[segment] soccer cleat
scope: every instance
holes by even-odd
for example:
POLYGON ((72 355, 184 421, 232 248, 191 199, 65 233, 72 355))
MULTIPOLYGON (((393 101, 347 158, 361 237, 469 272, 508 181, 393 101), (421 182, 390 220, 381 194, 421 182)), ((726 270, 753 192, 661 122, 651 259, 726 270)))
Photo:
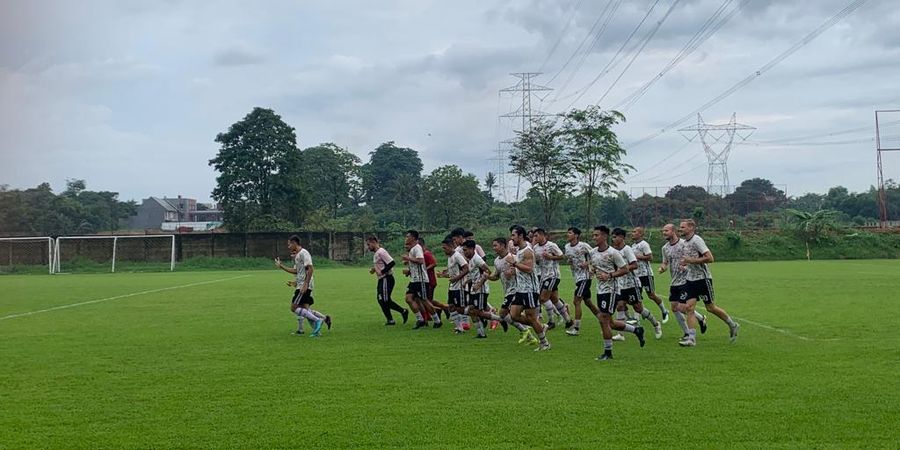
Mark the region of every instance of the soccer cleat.
POLYGON ((332 327, 332 320, 330 315, 326 315, 324 321, 326 325, 328 330, 330 330, 332 327))
POLYGON ((478 334, 474 337, 477 339, 483 339, 487 338, 487 335, 478 334))
POLYGON ((539 339, 533 335, 529 334, 529 339, 527 343, 529 345, 539 345, 540 343, 539 339))
POLYGON ((551 321, 550 321, 546 323, 545 327, 547 331, 554 329, 556 326, 555 322, 551 321))
POLYGON ((293 332, 292 331, 291 335, 298 336, 302 335, 305 333, 301 330, 297 330, 293 332))
POLYGON ((566 334, 570 336, 578 336, 579 334, 579 329, 574 327, 570 328, 571 329, 566 330, 566 334))
POLYGON ((443 324, 443 322, 436 322, 434 323, 433 324, 433 328, 436 329, 441 328, 443 324))
POLYGON ((705 334, 705 333, 707 330, 707 320, 705 316, 704 316, 702 320, 699 321, 700 328, 701 334, 705 334))
POLYGON ((522 331, 521 332, 520 338, 518 341, 519 344, 524 344, 529 341, 530 335, 530 334, 527 329, 522 331))
POLYGON ((452 331, 454 335, 455 334, 461 334, 465 333, 461 330, 462 329, 456 328, 452 331))
POLYGON ((683 347, 693 347, 697 344, 694 340, 689 337, 685 338, 684 338, 678 342, 679 345, 683 347))
POLYGON ((620 333, 616 333, 612 338, 613 341, 625 341, 625 336, 620 333))
POLYGON ((669 320, 669 315, 670 315, 668 310, 663 310, 662 317, 662 323, 664 324, 668 322, 669 320))
POLYGON ((549 342, 548 342, 541 344, 533 351, 537 352, 546 351, 551 349, 551 346, 549 342))
POLYGON ((607 350, 602 354, 595 359, 598 361, 605 361, 613 359, 613 356, 611 351, 607 350))
POLYGON ((320 334, 322 326, 323 325, 325 321, 321 319, 317 321, 316 320, 313 331, 311 335, 312 337, 313 335, 317 336, 320 334))
POLYGON ((655 338, 657 339, 661 339, 662 337, 662 328, 660 323, 659 322, 654 326, 655 338))
POLYGON ((408 320, 409 315, 409 311, 408 309, 404 309, 401 313, 403 324, 406 324, 408 320))
POLYGON ((740 325, 739 323, 735 322, 734 326, 730 328, 730 342, 734 343, 736 341, 740 325))
POLYGON ((639 326, 637 328, 636 326, 634 333, 638 339, 639 341, 640 347, 644 347, 646 342, 644 338, 644 328, 639 326))
POLYGON ((449 308, 444 308, 443 311, 445 315, 446 319, 450 319, 451 314, 449 310, 449 308))
POLYGON ((508 332, 509 326, 509 325, 505 320, 501 320, 500 323, 500 324, 502 328, 505 333, 508 332))
POLYGON ((388 320, 385 324, 385 326, 391 326, 396 325, 396 322, 393 320, 388 320))
POLYGON ((427 322, 419 320, 419 322, 418 320, 413 328, 414 329, 419 329, 427 326, 427 322))
POLYGON ((565 327, 567 330, 572 328, 574 325, 574 321, 572 320, 570 320, 565 323, 565 327))

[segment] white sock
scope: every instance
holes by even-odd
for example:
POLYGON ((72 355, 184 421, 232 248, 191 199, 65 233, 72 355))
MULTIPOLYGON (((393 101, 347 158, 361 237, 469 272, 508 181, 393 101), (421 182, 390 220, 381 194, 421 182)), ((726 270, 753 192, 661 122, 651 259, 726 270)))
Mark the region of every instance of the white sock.
POLYGON ((558 313, 552 302, 548 300, 543 303, 543 305, 547 312, 548 317, 548 321, 553 321, 553 315, 555 312, 558 316, 558 313))
POLYGON ((648 309, 644 308, 642 311, 641 316, 645 319, 651 322, 651 323, 654 327, 658 325, 657 321, 652 315, 648 309))
POLYGON ((581 321, 581 319, 575 319, 574 322, 574 326, 576 329, 580 329, 581 321))
POLYGON ((416 312, 415 315, 418 321, 424 321, 423 316, 421 313, 422 312, 416 312))
POLYGON ((556 301, 558 302, 554 305, 557 311, 561 316, 565 322, 571 321, 570 320, 570 318, 564 303, 560 301, 556 301))
POLYGON ((689 334, 689 329, 686 322, 686 319, 682 312, 679 311, 675 311, 674 314, 677 321, 682 329, 684 334, 689 334))

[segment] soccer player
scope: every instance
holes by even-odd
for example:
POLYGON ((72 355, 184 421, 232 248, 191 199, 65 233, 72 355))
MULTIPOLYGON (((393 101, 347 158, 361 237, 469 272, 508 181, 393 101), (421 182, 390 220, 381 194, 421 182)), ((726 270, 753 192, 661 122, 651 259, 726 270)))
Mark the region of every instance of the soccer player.
POLYGON ((600 312, 598 316, 604 341, 604 353, 597 358, 598 362, 612 359, 612 329, 634 333, 637 337, 642 348, 645 344, 644 329, 639 326, 634 326, 619 320, 613 320, 612 315, 615 309, 617 289, 618 291, 617 281, 620 277, 628 276, 629 271, 626 263, 621 254, 608 244, 610 231, 608 227, 602 225, 594 227, 593 236, 596 246, 590 253, 590 270, 598 280, 597 295, 597 305, 600 312))
POLYGON ((558 291, 560 281, 559 260, 566 258, 557 244, 548 239, 548 233, 542 228, 536 228, 533 233, 535 259, 540 269, 541 280, 540 291, 540 301, 548 313, 547 329, 552 329, 556 326, 553 320, 553 314, 557 315, 565 321, 565 329, 574 326, 570 318, 564 303, 560 301, 558 291))
POLYGON ((406 294, 406 301, 416 316, 417 320, 414 330, 428 326, 424 318, 423 311, 426 311, 431 314, 434 321, 433 328, 440 328, 442 324, 438 315, 432 311, 427 311, 430 307, 427 302, 427 292, 428 276, 425 267, 424 252, 422 248, 418 243, 419 233, 415 230, 408 230, 405 236, 405 245, 409 247, 409 253, 402 257, 403 261, 408 267, 404 270, 404 274, 410 278, 406 294))
POLYGON ((540 346, 534 351, 543 351, 550 350, 551 346, 546 337, 544 327, 537 318, 536 308, 539 308, 538 280, 533 272, 535 264, 533 251, 525 245, 525 229, 517 224, 510 228, 510 237, 517 249, 515 255, 509 253, 506 257, 506 261, 514 267, 516 279, 516 297, 510 307, 510 313, 513 319, 525 325, 529 326, 537 333, 540 346))
POLYGON ((464 321, 463 317, 465 306, 461 288, 464 280, 468 273, 468 263, 461 252, 455 252, 455 244, 452 238, 449 236, 442 241, 442 248, 448 259, 447 268, 439 273, 440 277, 448 278, 449 283, 448 292, 448 308, 450 311, 450 319, 455 323, 454 333, 459 334, 464 332, 463 325, 464 321))
POLYGON ((653 270, 651 265, 652 259, 652 251, 650 246, 644 238, 645 231, 643 227, 635 227, 632 231, 632 235, 633 243, 631 247, 638 261, 638 267, 636 273, 639 277, 642 289, 646 292, 648 297, 656 303, 661 311, 663 324, 667 323, 669 319, 669 312, 665 307, 661 298, 656 294, 655 287, 653 270))
POLYGON ((661 325, 653 316, 648 309, 644 308, 641 296, 641 286, 640 281, 635 272, 638 266, 638 261, 631 247, 625 244, 626 234, 626 230, 616 227, 612 232, 612 247, 619 251, 622 255, 630 272, 617 280, 619 291, 617 299, 617 309, 618 319, 624 320, 627 307, 631 306, 637 315, 647 320, 653 325, 656 339, 662 338, 662 330, 661 325))
POLYGON ((513 325, 521 334, 519 343, 524 343, 532 341, 537 344, 537 339, 531 335, 526 326, 519 322, 512 319, 510 312, 510 308, 516 296, 515 275, 515 270, 511 264, 505 259, 508 254, 507 240, 503 237, 492 240, 492 248, 496 255, 494 262, 495 271, 487 278, 492 281, 500 281, 503 288, 504 298, 499 314, 505 331, 508 329, 508 325, 513 325))
POLYGON ((434 293, 437 283, 435 272, 435 269, 437 262, 433 254, 426 245, 424 237, 418 237, 418 244, 423 248, 425 263, 425 268, 428 275, 427 296, 426 300, 436 314, 440 315, 441 311, 445 311, 449 318, 449 313, 446 309, 448 306, 434 299, 434 293))
POLYGON ((575 283, 575 289, 573 299, 575 311, 575 318, 572 326, 567 329, 566 333, 571 336, 579 336, 582 314, 582 302, 586 304, 595 316, 599 315, 599 311, 591 299, 591 279, 588 261, 592 247, 587 243, 580 241, 581 230, 576 227, 570 227, 567 231, 567 243, 564 249, 565 256, 568 260, 575 283))
POLYGON ((390 311, 392 310, 399 312, 403 319, 403 323, 407 323, 409 311, 392 300, 391 295, 395 285, 395 281, 392 270, 395 265, 395 261, 387 251, 381 245, 376 235, 370 235, 366 241, 368 249, 373 252, 373 265, 368 272, 377 276, 377 287, 376 298, 386 320, 385 325, 391 326, 396 324, 390 311))
MULTIPOLYGON (((469 316, 476 323, 477 329, 477 333, 476 338, 486 338, 486 325, 488 320, 501 320, 501 317, 491 312, 488 305, 489 289, 487 282, 491 272, 486 263, 476 252, 476 243, 472 240, 466 240, 463 245, 464 255, 468 260, 468 279, 467 283, 469 287, 470 299, 466 309, 469 316)), ((504 321, 504 330, 508 329, 504 321)))
POLYGON ((313 289, 313 266, 311 254, 302 247, 298 236, 292 234, 288 241, 288 247, 294 259, 294 267, 290 268, 283 265, 279 258, 275 258, 276 267, 286 272, 297 275, 294 282, 290 283, 296 288, 291 303, 291 311, 297 316, 298 324, 298 329, 294 334, 303 335, 303 320, 308 319, 313 326, 313 331, 309 337, 320 337, 323 323, 330 329, 332 322, 331 317, 309 308, 315 303, 312 295, 313 289))
POLYGON ((680 265, 686 272, 686 282, 687 299, 685 303, 688 314, 688 324, 691 329, 689 342, 684 342, 685 346, 696 346, 696 334, 693 330, 696 326, 696 320, 692 314, 696 307, 697 300, 701 300, 708 311, 718 317, 729 326, 731 343, 736 340, 739 328, 739 324, 733 321, 727 313, 714 302, 714 293, 712 279, 708 264, 714 263, 714 257, 702 238, 696 234, 696 224, 693 220, 689 219, 680 223, 680 233, 685 245, 680 265))
MULTIPOLYGON (((486 253, 480 245, 476 243, 475 251, 477 255, 483 259, 486 257, 486 253)), ((470 240, 475 241, 474 233, 470 230, 466 230, 463 235, 464 240, 470 240)))
MULTIPOLYGON (((687 299, 686 282, 686 270, 680 265, 685 249, 684 240, 679 237, 674 225, 670 223, 665 225, 661 230, 666 242, 662 247, 663 260, 659 268, 659 273, 663 273, 668 269, 670 273, 670 291, 669 298, 671 310, 683 332, 683 336, 679 344, 689 341, 690 329, 685 315, 686 309, 684 305, 687 299)), ((706 329, 705 317, 700 316, 699 321, 702 334, 706 329)))

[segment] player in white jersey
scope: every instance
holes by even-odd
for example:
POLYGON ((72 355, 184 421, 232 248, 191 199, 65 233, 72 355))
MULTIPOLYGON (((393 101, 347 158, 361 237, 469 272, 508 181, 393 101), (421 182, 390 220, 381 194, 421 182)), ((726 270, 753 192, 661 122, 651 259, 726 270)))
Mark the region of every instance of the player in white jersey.
POLYGON ((321 335, 321 328, 324 323, 331 329, 331 317, 310 308, 315 303, 312 295, 314 286, 312 257, 308 251, 302 247, 298 236, 292 234, 288 241, 288 248, 293 256, 294 264, 293 268, 284 266, 279 258, 275 258, 275 266, 284 271, 295 275, 295 280, 287 284, 296 288, 291 303, 291 312, 297 316, 298 324, 298 329, 294 334, 303 335, 303 320, 307 318, 313 326, 313 331, 309 337, 317 337, 321 335))
POLYGON ((408 310, 403 308, 392 300, 391 296, 395 283, 395 279, 393 275, 393 269, 396 263, 387 250, 380 246, 381 245, 376 235, 370 235, 366 240, 367 247, 373 254, 373 266, 369 269, 369 273, 376 275, 377 279, 376 299, 386 320, 385 325, 391 326, 396 324, 390 310, 398 311, 401 315, 405 324, 408 319, 408 310))
MULTIPOLYGON (((475 253, 481 258, 486 260, 486 253, 480 245, 476 243, 475 246, 475 253)), ((470 240, 475 241, 474 233, 470 230, 466 230, 463 235, 464 240, 470 240)))
POLYGON ((551 348, 550 344, 546 337, 544 328, 538 319, 536 310, 539 306, 538 280, 533 271, 535 264, 533 251, 526 246, 524 228, 518 225, 513 225, 510 229, 510 237, 517 249, 516 255, 508 254, 506 260, 515 268, 516 284, 516 297, 510 308, 510 312, 513 319, 525 325, 529 326, 537 333, 540 345, 535 351, 545 351, 551 348))
POLYGON ((505 332, 509 325, 513 325, 521 334, 519 342, 522 343, 533 341, 534 345, 538 343, 537 339, 530 334, 527 327, 521 323, 512 319, 510 312, 510 308, 516 296, 516 278, 515 269, 512 264, 505 259, 509 253, 507 249, 507 240, 504 238, 497 238, 492 241, 492 248, 496 255, 494 262, 494 270, 488 278, 490 281, 500 281, 503 289, 504 299, 499 312, 505 332))
MULTIPOLYGON (((683 332, 683 336, 681 340, 686 342, 690 336, 690 329, 687 324, 685 303, 687 299, 686 282, 686 271, 680 264, 684 255, 685 247, 684 241, 679 237, 674 225, 670 223, 665 225, 661 230, 666 242, 662 247, 662 263, 659 268, 659 274, 669 270, 671 280, 669 298, 671 310, 683 332)), ((695 310, 694 315, 701 327, 701 334, 706 332, 706 319, 695 310)))
POLYGON ((661 325, 653 316, 648 309, 644 308, 641 295, 641 286, 640 281, 635 271, 638 266, 638 261, 631 247, 625 244, 626 234, 625 230, 621 228, 615 228, 612 233, 612 246, 622 254, 630 272, 627 275, 620 278, 619 291, 617 302, 617 319, 625 320, 627 307, 630 305, 639 318, 643 318, 648 321, 653 325, 656 339, 661 339, 662 335, 662 330, 661 325))
POLYGON ((455 245, 452 239, 448 236, 442 243, 442 248, 448 259, 447 268, 439 273, 438 276, 444 278, 448 278, 449 283, 447 304, 450 311, 451 311, 450 320, 454 322, 454 333, 460 334, 464 332, 463 324, 465 323, 464 317, 465 307, 466 306, 462 290, 462 286, 468 274, 469 266, 463 254, 455 251, 455 245))
POLYGON ((643 227, 635 227, 632 231, 632 235, 633 243, 630 245, 638 261, 638 267, 636 272, 641 283, 641 288, 646 292, 648 297, 656 303, 661 311, 663 324, 667 323, 669 319, 669 312, 665 307, 662 298, 657 295, 655 289, 655 283, 653 271, 651 264, 652 260, 652 251, 650 245, 644 238, 645 231, 643 227))
POLYGON ((540 301, 548 313, 547 329, 552 329, 556 327, 553 318, 554 313, 565 321, 565 328, 569 328, 574 325, 570 318, 565 304, 559 298, 558 288, 561 276, 559 268, 559 261, 565 258, 564 254, 557 244, 548 239, 548 233, 542 228, 536 228, 533 233, 535 260, 540 268, 540 301))
POLYGON ((619 278, 629 276, 629 272, 626 262, 618 251, 608 245, 610 229, 603 225, 594 227, 593 238, 597 246, 590 252, 590 270, 598 281, 597 294, 598 318, 600 322, 604 343, 604 352, 596 360, 601 361, 612 359, 612 329, 634 333, 637 337, 642 348, 645 344, 644 335, 644 329, 639 326, 634 326, 612 318, 615 307, 619 278))
POLYGON ((406 292, 406 301, 418 319, 413 329, 418 329, 428 325, 424 318, 423 311, 427 311, 431 316, 434 322, 434 328, 440 328, 442 325, 439 314, 432 310, 427 301, 427 292, 428 276, 425 268, 424 251, 418 243, 419 233, 415 230, 408 230, 405 237, 405 244, 409 249, 408 253, 401 258, 408 267, 402 272, 411 279, 406 292))
MULTIPOLYGON (((680 223, 680 234, 685 243, 685 250, 679 265, 686 270, 686 286, 687 298, 685 305, 688 313, 693 313, 698 300, 702 300, 708 312, 716 315, 729 326, 731 343, 736 340, 739 328, 739 324, 733 321, 727 313, 714 302, 714 293, 711 274, 707 265, 714 262, 714 257, 702 238, 695 233, 697 224, 692 220, 688 219, 680 223)), ((697 326, 692 314, 687 314, 690 331, 690 340, 684 343, 685 346, 696 346, 696 334, 693 329, 697 326)))
MULTIPOLYGON (((466 311, 472 321, 476 324, 477 332, 476 338, 486 338, 486 327, 489 320, 501 320, 500 316, 491 312, 488 302, 489 290, 488 278, 492 274, 483 258, 476 253, 476 243, 471 240, 466 240, 463 245, 464 255, 468 260, 468 276, 467 283, 470 294, 466 311)), ((508 328, 504 324, 504 331, 508 328)))
POLYGON ((570 227, 567 231, 567 243, 564 249, 564 253, 570 267, 575 283, 575 289, 573 297, 573 302, 575 310, 575 317, 572 326, 567 328, 566 333, 571 336, 579 336, 582 317, 582 303, 586 304, 595 317, 600 314, 591 297, 591 275, 589 271, 589 257, 592 247, 587 243, 580 241, 581 230, 576 227, 570 227))

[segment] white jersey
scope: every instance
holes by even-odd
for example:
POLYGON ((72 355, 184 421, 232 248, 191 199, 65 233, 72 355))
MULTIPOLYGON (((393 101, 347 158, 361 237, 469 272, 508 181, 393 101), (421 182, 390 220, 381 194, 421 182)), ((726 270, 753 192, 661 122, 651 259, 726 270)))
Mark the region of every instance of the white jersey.
POLYGON ((409 258, 423 259, 423 263, 419 264, 417 263, 409 262, 410 280, 412 282, 428 283, 429 281, 424 262, 424 252, 422 248, 419 244, 417 244, 411 248, 409 252, 409 258))
MULTIPOLYGON (((539 292, 539 280, 533 269, 531 273, 525 272, 516 268, 516 293, 526 293, 533 294, 539 292)), ((524 250, 531 250, 526 248, 527 249, 520 249, 515 255, 515 260, 518 265, 524 261, 524 257, 527 252, 524 250)))
MULTIPOLYGON (((633 243, 631 247, 636 256, 652 256, 652 251, 650 245, 644 240, 633 243)), ((640 277, 653 277, 653 271, 651 261, 644 261, 639 259, 638 262, 637 275, 640 277)))
POLYGON ((686 270, 681 268, 680 265, 681 260, 684 256, 685 246, 684 240, 679 238, 674 244, 667 242, 662 247, 663 260, 667 264, 671 277, 671 286, 683 286, 686 282, 686 270))
POLYGON ((590 274, 588 268, 580 266, 583 263, 588 262, 590 253, 592 248, 589 244, 580 241, 574 246, 568 243, 565 246, 565 255, 568 261, 575 282, 579 282, 590 278, 590 274))
POLYGON ((552 260, 546 257, 548 255, 558 256, 563 254, 561 250, 555 242, 548 241, 543 244, 534 247, 535 257, 539 264, 540 268, 540 274, 541 280, 548 279, 558 279, 561 277, 559 269, 559 265, 557 260, 552 260))
POLYGON ((610 294, 618 291, 617 278, 611 278, 605 281, 599 279, 599 272, 612 273, 626 265, 621 253, 610 246, 606 250, 600 251, 598 247, 591 250, 590 257, 591 270, 598 276, 597 294, 610 294))
MULTIPOLYGON (((307 272, 307 266, 312 266, 312 260, 311 255, 304 247, 300 251, 295 254, 293 258, 294 262, 294 269, 296 269, 296 279, 297 289, 301 289, 303 286, 307 272)), ((313 289, 313 278, 311 275, 309 282, 309 286, 306 286, 307 290, 312 291, 313 289)))
POLYGON ((475 284, 482 278, 487 277, 479 270, 483 267, 487 268, 484 260, 476 253, 468 262, 469 272, 468 270, 469 292, 475 294, 482 293, 489 294, 489 283, 485 281, 479 290, 474 289, 475 284))
MULTIPOLYGON (((684 240, 685 245, 684 256, 693 258, 703 256, 709 249, 702 238, 695 234, 690 239, 684 240)), ((712 279, 708 264, 704 263, 702 264, 688 264, 686 277, 688 281, 694 281, 708 279, 712 279)))
POLYGON ((499 277, 504 292, 504 296, 514 295, 516 292, 516 285, 515 283, 516 277, 515 273, 509 276, 506 273, 508 269, 513 266, 504 259, 506 258, 497 256, 494 261, 494 265, 496 273, 499 277))
MULTIPOLYGON (((620 290, 632 288, 640 288, 640 282, 636 275, 633 271, 629 271, 628 273, 619 278, 619 282, 617 284, 618 289, 620 290)), ((616 249, 621 253, 623 258, 627 265, 639 263, 633 251, 630 246, 624 245, 622 249, 616 249)))
MULTIPOLYGON (((447 273, 450 278, 458 277, 461 271, 461 268, 468 265, 467 261, 462 254, 454 251, 448 258, 447 269, 447 273)), ((458 280, 454 282, 450 282, 449 290, 454 291, 461 290, 462 280, 458 280)))

